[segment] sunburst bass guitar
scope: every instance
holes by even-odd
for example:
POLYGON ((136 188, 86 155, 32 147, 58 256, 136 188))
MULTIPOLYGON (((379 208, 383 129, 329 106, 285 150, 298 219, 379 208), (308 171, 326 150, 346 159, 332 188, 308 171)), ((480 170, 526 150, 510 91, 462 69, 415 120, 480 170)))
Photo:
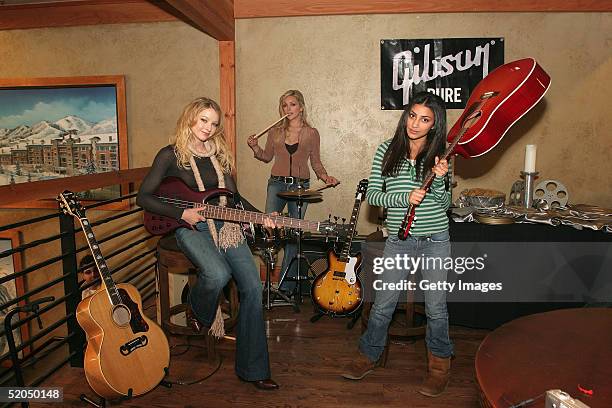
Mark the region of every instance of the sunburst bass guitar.
POLYGON ((345 317, 355 312, 362 303, 362 286, 357 274, 361 265, 362 257, 360 253, 351 256, 350 251, 361 204, 367 191, 368 180, 364 179, 360 181, 357 189, 355 201, 349 225, 346 231, 347 238, 342 250, 338 256, 332 249, 328 253, 328 269, 315 279, 311 287, 311 296, 315 305, 322 313, 334 316, 345 317))
POLYGON ((159 326, 144 315, 140 294, 134 286, 125 283, 115 284, 105 261, 83 208, 71 192, 65 191, 58 198, 62 210, 65 214, 74 216, 81 225, 102 280, 103 288, 81 301, 77 308, 76 316, 87 337, 84 366, 87 381, 93 390, 99 395, 105 398, 113 398, 142 395, 157 386, 167 373, 170 355, 167 338, 159 326))

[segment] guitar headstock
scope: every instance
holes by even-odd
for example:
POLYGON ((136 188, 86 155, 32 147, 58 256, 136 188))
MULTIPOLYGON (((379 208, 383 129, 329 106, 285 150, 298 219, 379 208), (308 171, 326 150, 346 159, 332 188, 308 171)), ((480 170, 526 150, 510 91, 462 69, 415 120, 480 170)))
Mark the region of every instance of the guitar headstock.
POLYGON ((65 190, 64 192, 60 193, 56 200, 59 202, 60 208, 64 214, 73 216, 80 219, 85 217, 85 209, 80 203, 75 194, 71 191, 65 190))
POLYGON ((362 179, 359 183, 356 192, 356 196, 355 194, 356 199, 363 200, 363 197, 367 191, 368 181, 367 179, 362 179))

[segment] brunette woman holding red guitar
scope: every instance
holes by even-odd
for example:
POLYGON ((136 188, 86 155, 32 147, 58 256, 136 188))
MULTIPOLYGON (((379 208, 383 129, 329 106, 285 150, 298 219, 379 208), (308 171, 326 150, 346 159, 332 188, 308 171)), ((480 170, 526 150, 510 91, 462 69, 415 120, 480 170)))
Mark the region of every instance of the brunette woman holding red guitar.
MULTIPOLYGON (((400 118, 393 138, 382 143, 375 152, 366 197, 371 205, 387 207, 388 211, 387 221, 390 234, 385 244, 383 257, 396 259, 396 255, 414 257, 445 258, 450 256, 449 227, 446 211, 450 204, 450 192, 445 182, 448 166, 447 160, 438 160, 445 150, 446 130, 446 113, 443 100, 434 94, 422 92, 414 95, 400 118), (411 230, 411 235, 405 240, 400 240, 396 233, 410 204, 417 205, 416 218, 411 230), (436 175, 427 194, 421 187, 421 182, 430 168, 436 175)), ((453 345, 450 340, 445 290, 428 290, 424 292, 427 321, 426 342, 428 353, 428 372, 419 390, 421 394, 433 397, 440 395, 448 383, 453 345)), ((359 351, 355 360, 344 369, 343 378, 361 380, 374 370, 386 344, 388 328, 401 291, 384 289, 376 292, 366 331, 360 338, 359 351)), ((384 270, 378 277, 384 284, 399 283, 406 279, 410 271, 399 266, 384 270)), ((447 271, 438 264, 432 268, 422 268, 423 279, 433 282, 446 282, 447 271)))
MULTIPOLYGON (((184 109, 179 119, 170 145, 161 149, 155 158, 150 171, 140 187, 137 203, 147 211, 180 220, 192 228, 181 228, 176 231, 177 245, 198 268, 198 281, 189 293, 190 315, 188 321, 196 331, 205 326, 215 332, 215 326, 223 319, 217 305, 220 292, 232 277, 236 280, 240 296, 240 307, 237 328, 235 371, 240 379, 254 384, 257 388, 269 390, 277 389, 279 385, 271 379, 266 333, 263 319, 262 298, 262 287, 259 274, 239 224, 208 219, 201 215, 198 208, 182 208, 163 201, 155 194, 165 177, 175 177, 194 190, 203 191, 218 188, 225 188, 237 194, 236 184, 231 174, 234 163, 224 136, 221 108, 214 100, 203 97, 190 102, 184 109)), ((275 223, 266 216, 264 226, 274 229, 275 223)), ((227 206, 227 198, 223 196, 218 201, 220 206, 227 206)))

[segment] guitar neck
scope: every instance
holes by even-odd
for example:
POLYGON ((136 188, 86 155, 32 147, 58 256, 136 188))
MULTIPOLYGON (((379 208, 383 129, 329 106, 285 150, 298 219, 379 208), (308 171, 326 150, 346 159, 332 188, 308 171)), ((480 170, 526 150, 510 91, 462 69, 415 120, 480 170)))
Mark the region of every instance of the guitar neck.
POLYGON ((362 199, 358 197, 355 201, 353 209, 350 220, 349 227, 347 230, 347 239, 345 244, 339 257, 339 261, 346 262, 350 259, 350 251, 354 234, 355 229, 359 215, 361 203, 362 199))
MULTIPOLYGON (((479 101, 471 105, 467 110, 469 113, 466 117, 460 130, 449 145, 439 160, 447 160, 453 152, 460 140, 469 129, 472 122, 478 120, 483 104, 490 98, 495 97, 500 93, 496 91, 490 91, 481 95, 479 101)), ((431 184, 435 176, 434 171, 429 170, 421 186, 421 189, 427 190, 431 184)))
POLYGON ((304 220, 295 218, 280 216, 273 216, 268 214, 223 207, 213 205, 196 203, 196 206, 201 208, 200 212, 204 217, 229 221, 259 224, 264 224, 264 220, 268 218, 272 219, 277 226, 287 227, 318 232, 320 229, 320 223, 318 222, 304 220))
MULTIPOLYGON (((444 153, 439 158, 439 160, 447 160, 452 154, 455 148, 460 140, 468 129, 464 128, 458 132, 457 136, 453 139, 452 143, 448 146, 444 153)), ((431 170, 429 170, 424 179, 421 185, 421 189, 427 190, 429 188, 435 177, 435 173, 431 170)))
POLYGON ((122 304, 122 300, 111 274, 107 264, 102 254, 90 224, 86 217, 78 218, 81 225, 89 247, 94 259, 95 264, 99 270, 102 281, 107 291, 112 305, 116 306, 117 305, 122 304))
POLYGON ((321 222, 311 221, 281 216, 275 216, 268 214, 206 204, 159 197, 163 201, 171 204, 180 208, 199 208, 198 212, 206 218, 245 223, 264 224, 265 219, 269 218, 274 221, 277 226, 288 227, 317 232, 321 232, 321 222))

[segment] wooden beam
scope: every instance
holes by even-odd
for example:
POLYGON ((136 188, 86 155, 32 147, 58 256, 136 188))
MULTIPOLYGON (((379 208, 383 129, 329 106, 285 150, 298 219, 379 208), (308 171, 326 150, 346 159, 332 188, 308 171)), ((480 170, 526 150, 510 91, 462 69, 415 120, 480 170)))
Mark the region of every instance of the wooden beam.
POLYGON ((52 3, 46 3, 15 5, 0 5, 0 30, 75 26, 105 24, 134 23, 169 21, 177 21, 176 17, 157 6, 155 1, 135 0, 111 0, 89 1, 71 1, 52 3))
POLYGON ((6 185, 0 186, 0 206, 5 206, 8 204, 21 203, 35 200, 55 198, 58 194, 66 189, 77 192, 112 185, 140 182, 149 171, 149 167, 144 168, 130 169, 104 173, 78 176, 66 178, 59 178, 48 180, 6 185))
POLYGON ((236 19, 245 18, 298 16, 361 14, 431 13, 480 12, 612 12, 612 0, 495 0, 447 0, 443 1, 433 0, 305 0, 298 1, 292 0, 234 0, 234 15, 236 19))
POLYGON ((235 45, 234 41, 219 41, 220 69, 220 103, 224 116, 225 135, 231 151, 235 159, 236 157, 236 150, 237 142, 236 138, 235 111, 236 107, 235 90, 235 45))
POLYGON ((218 0, 214 1, 190 0, 166 0, 166 3, 180 13, 198 29, 220 41, 233 41, 235 32, 233 0, 218 0))

